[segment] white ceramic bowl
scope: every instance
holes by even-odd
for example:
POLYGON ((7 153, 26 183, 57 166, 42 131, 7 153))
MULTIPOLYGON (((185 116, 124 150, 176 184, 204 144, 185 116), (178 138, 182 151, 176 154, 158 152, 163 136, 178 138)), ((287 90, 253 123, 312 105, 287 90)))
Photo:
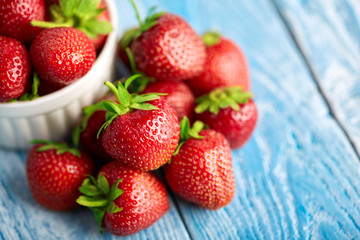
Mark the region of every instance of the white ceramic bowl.
POLYGON ((116 8, 114 0, 106 0, 112 24, 114 30, 110 33, 104 46, 89 72, 80 79, 58 91, 41 97, 35 100, 26 102, 0 103, 0 147, 2 148, 27 150, 30 146, 29 141, 33 139, 38 139, 61 140, 69 137, 71 130, 80 118, 83 107, 91 104, 101 98, 106 92, 108 88, 103 83, 108 80, 113 80, 115 76, 115 61, 117 38, 117 27, 118 21, 116 8))

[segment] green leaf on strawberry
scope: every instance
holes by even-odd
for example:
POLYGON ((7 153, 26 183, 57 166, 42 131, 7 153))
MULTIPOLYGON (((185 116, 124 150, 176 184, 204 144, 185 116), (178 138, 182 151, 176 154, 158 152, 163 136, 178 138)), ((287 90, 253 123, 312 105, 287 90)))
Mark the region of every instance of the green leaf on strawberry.
POLYGON ((107 21, 99 20, 97 18, 105 9, 101 8, 97 8, 102 0, 59 0, 59 5, 50 5, 50 11, 52 19, 52 22, 36 21, 35 20, 31 21, 31 25, 44 28, 63 27, 72 27, 76 28, 80 30, 93 39, 97 37, 97 35, 102 34, 107 34, 111 32, 112 28, 111 24, 107 21))
POLYGON ((102 130, 107 128, 116 117, 126 114, 131 111, 135 109, 142 110, 157 110, 157 107, 147 102, 157 99, 161 96, 168 95, 165 93, 150 93, 141 95, 135 94, 129 94, 128 88, 132 82, 143 76, 143 74, 135 74, 130 77, 126 80, 124 84, 120 81, 118 83, 116 87, 112 82, 106 81, 105 84, 115 95, 119 103, 114 102, 109 100, 102 101, 104 107, 107 111, 106 118, 106 122, 102 126, 98 132, 97 136, 98 138, 102 130))
POLYGON ((200 121, 196 121, 191 128, 190 125, 189 118, 185 117, 181 120, 180 125, 180 140, 178 145, 176 149, 173 154, 173 156, 177 155, 180 149, 186 141, 192 138, 201 139, 203 139, 203 137, 199 135, 199 132, 205 128, 205 124, 204 123, 200 121))
POLYGON ((107 180, 103 174, 99 174, 97 179, 91 176, 90 176, 84 180, 79 190, 83 195, 79 197, 76 201, 79 204, 90 208, 94 214, 95 219, 99 227, 101 234, 103 231, 102 222, 105 212, 114 213, 121 212, 122 208, 117 206, 113 201, 123 194, 123 190, 119 189, 118 186, 122 179, 120 179, 110 188, 109 184, 107 180))
POLYGON ((132 41, 136 39, 144 32, 145 32, 157 24, 157 19, 165 13, 166 12, 163 12, 153 13, 156 7, 153 7, 149 9, 148 15, 144 21, 141 20, 138 10, 134 1, 130 0, 136 15, 139 24, 139 28, 131 29, 126 32, 125 33, 120 43, 121 50, 122 49, 124 49, 129 46, 132 41))
POLYGON ((67 143, 63 142, 59 142, 47 140, 32 140, 31 139, 30 144, 40 144, 44 145, 40 147, 37 149, 37 152, 41 152, 46 151, 51 149, 55 149, 57 154, 59 155, 65 153, 65 152, 69 152, 78 157, 82 156, 79 150, 75 148, 71 148, 67 143))
POLYGON ((240 111, 239 104, 243 104, 248 102, 248 100, 252 98, 253 94, 249 92, 242 91, 242 87, 238 86, 233 87, 225 88, 219 88, 212 91, 208 94, 202 96, 196 99, 195 103, 199 104, 195 108, 195 113, 202 113, 208 110, 213 114, 217 114, 220 110, 220 109, 224 109, 230 107, 236 111, 240 111))

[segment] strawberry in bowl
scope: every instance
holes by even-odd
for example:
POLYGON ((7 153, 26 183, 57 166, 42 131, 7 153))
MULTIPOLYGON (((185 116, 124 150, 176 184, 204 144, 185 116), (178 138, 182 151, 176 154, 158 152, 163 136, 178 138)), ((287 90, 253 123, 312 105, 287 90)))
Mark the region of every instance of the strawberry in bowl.
MULTIPOLYGON (((29 141, 32 139, 41 139, 62 140, 68 138, 72 129, 75 125, 81 116, 82 108, 102 98, 106 94, 107 88, 102 84, 106 81, 113 80, 115 73, 115 60, 117 37, 117 14, 115 4, 113 0, 105 0, 106 8, 109 14, 112 28, 111 32, 107 37, 105 43, 100 52, 96 56, 96 51, 90 37, 84 33, 78 33, 80 30, 70 27, 61 27, 45 29, 37 36, 41 40, 41 44, 36 40, 32 41, 29 45, 33 55, 29 54, 29 58, 32 59, 32 72, 26 88, 30 91, 33 91, 33 86, 35 81, 31 82, 33 76, 37 75, 39 79, 38 92, 40 96, 33 100, 29 101, 19 101, 20 97, 15 100, 11 99, 11 103, 7 102, 0 103, 0 130, 2 133, 0 137, 0 147, 14 149, 30 149, 29 141), (74 36, 80 36, 86 43, 77 44, 67 43, 62 50, 51 57, 49 51, 45 54, 44 42, 50 42, 50 38, 44 37, 45 33, 53 32, 58 32, 60 28, 63 33, 70 32, 74 36), (80 73, 71 72, 80 65, 86 65, 80 68, 80 73), (86 54, 82 55, 78 52, 72 51, 79 48, 86 54), (49 58, 51 58, 50 64, 45 65, 49 58), (74 46, 70 49, 67 49, 68 46, 74 46), (45 70, 49 67, 50 71, 45 70)), ((57 46, 58 51, 61 47, 61 41, 52 42, 52 46, 57 46)), ((60 4, 65 1, 59 1, 60 4)))

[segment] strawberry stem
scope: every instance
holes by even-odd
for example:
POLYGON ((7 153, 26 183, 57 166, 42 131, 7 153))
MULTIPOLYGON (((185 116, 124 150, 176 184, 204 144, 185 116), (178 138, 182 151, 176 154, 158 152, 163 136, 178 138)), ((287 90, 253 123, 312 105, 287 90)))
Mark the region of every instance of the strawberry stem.
POLYGON ((145 32, 157 24, 157 22, 158 18, 164 14, 166 12, 160 12, 152 14, 156 7, 152 7, 148 13, 153 15, 148 15, 144 21, 141 20, 138 10, 134 1, 135 0, 130 0, 131 4, 132 5, 134 10, 139 24, 139 28, 131 29, 125 32, 124 36, 123 36, 121 41, 120 44, 121 49, 124 49, 131 44, 131 42, 140 37, 143 32, 145 32))
POLYGON ((134 0, 130 0, 131 4, 133 8, 137 19, 139 24, 140 28, 143 26, 143 22, 140 17, 139 12, 137 8, 136 3, 135 4, 134 0))
POLYGON ((125 50, 127 56, 130 64, 130 69, 132 74, 135 74, 137 70, 136 69, 135 57, 134 56, 129 47, 126 47, 125 50))
POLYGON ((205 45, 208 46, 212 46, 218 44, 220 40, 221 35, 219 33, 215 32, 209 32, 205 33, 202 37, 202 39, 205 45))
POLYGON ((51 22, 42 21, 32 20, 30 23, 32 26, 44 28, 48 28, 63 27, 70 27, 74 26, 74 22, 70 20, 66 22, 61 23, 51 22))

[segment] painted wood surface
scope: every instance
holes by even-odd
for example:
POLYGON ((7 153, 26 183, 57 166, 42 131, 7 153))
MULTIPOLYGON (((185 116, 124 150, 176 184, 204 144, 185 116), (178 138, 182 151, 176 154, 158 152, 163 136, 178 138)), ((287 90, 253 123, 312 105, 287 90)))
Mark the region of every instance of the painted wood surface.
POLYGON ((357 150, 360 155, 360 87, 359 83, 360 79, 360 2, 356 0, 340 0, 295 1, 279 0, 275 0, 281 13, 288 24, 308 62, 325 96, 331 107, 334 114, 346 131, 357 150))
MULTIPOLYGON (((252 139, 242 148, 233 152, 233 157, 236 180, 236 196, 228 206, 217 211, 204 210, 173 196, 171 211, 149 229, 124 239, 360 239, 360 166, 359 159, 349 140, 333 116, 321 92, 329 93, 322 83, 327 81, 317 77, 320 83, 321 91, 312 75, 309 67, 302 56, 304 50, 309 60, 314 47, 306 42, 321 41, 336 34, 337 29, 357 27, 349 20, 343 22, 343 11, 333 11, 330 18, 339 25, 335 28, 329 28, 321 35, 312 27, 295 27, 300 34, 295 35, 302 49, 298 48, 273 2, 268 0, 184 1, 144 0, 137 3, 143 17, 146 13, 146 9, 154 5, 158 5, 160 10, 167 10, 183 16, 200 34, 209 29, 218 30, 241 46, 248 58, 252 77, 252 89, 255 95, 259 111, 259 121, 252 139)), ((117 239, 109 234, 100 235, 89 211, 80 209, 72 213, 59 213, 48 211, 37 205, 31 197, 25 178, 24 165, 26 153, 0 150, 0 239, 117 239)), ((306 3, 321 4, 321 0, 311 1, 303 1, 298 5, 291 5, 279 0, 275 2, 286 12, 293 11, 288 20, 294 25, 311 24, 311 19, 307 19, 305 14, 294 17, 298 11, 301 14, 306 3)), ((135 18, 128 1, 118 0, 119 23, 123 30, 136 24, 135 18)), ((326 54, 308 61, 312 70, 325 71, 327 56, 326 54)), ((320 8, 311 8, 314 20, 325 14, 320 8)), ((349 87, 344 83, 340 83, 341 79, 333 78, 335 90, 338 86, 349 87)), ((343 91, 341 97, 352 99, 351 91, 343 91)), ((355 72, 349 71, 352 81, 358 81, 355 72)), ((337 108, 332 108, 334 114, 346 114, 337 108)), ((334 50, 333 55, 341 59, 341 53, 334 50)), ((352 50, 352 58, 359 57, 359 53, 352 50)), ((346 49, 348 44, 343 45, 339 40, 338 45, 346 49)), ((356 45, 355 41, 347 38, 348 42, 356 45)), ((356 117, 356 111, 351 116, 356 117)))

